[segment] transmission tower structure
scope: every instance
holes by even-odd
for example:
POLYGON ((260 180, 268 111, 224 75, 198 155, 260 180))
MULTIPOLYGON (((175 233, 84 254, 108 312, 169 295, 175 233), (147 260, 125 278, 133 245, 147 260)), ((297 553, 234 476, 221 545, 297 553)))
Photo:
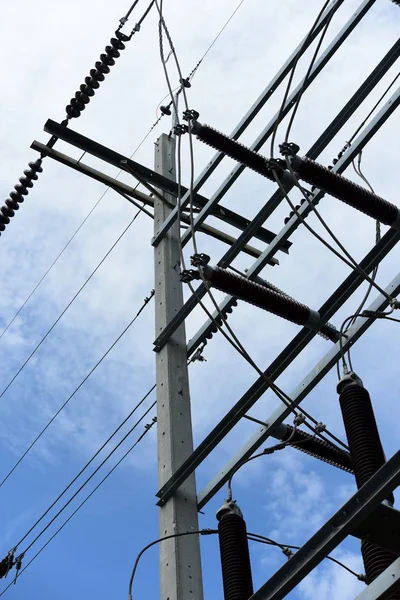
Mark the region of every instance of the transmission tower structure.
MULTIPOLYGON (((179 534, 163 544, 160 553, 161 599, 176 600, 203 599, 199 535, 178 535, 198 531, 198 514, 268 438, 277 439, 354 474, 359 490, 264 584, 254 592, 246 539, 246 528, 240 510, 230 498, 218 513, 225 600, 278 600, 288 595, 321 561, 349 535, 361 539, 367 586, 358 599, 398 598, 400 587, 400 514, 393 506, 393 491, 400 483, 400 449, 387 462, 384 456, 370 398, 358 373, 346 372, 337 387, 350 452, 284 422, 313 389, 386 310, 398 308, 396 297, 400 290, 400 272, 350 324, 345 335, 330 322, 400 240, 400 214, 397 206, 345 178, 344 172, 400 105, 400 88, 396 88, 329 168, 317 160, 400 57, 400 40, 393 45, 334 118, 302 157, 298 146, 290 140, 280 144, 281 156, 273 159, 261 151, 278 126, 337 52, 344 52, 345 43, 377 1, 365 0, 315 61, 311 69, 288 96, 281 110, 272 117, 249 148, 238 140, 328 24, 344 0, 332 0, 312 30, 299 44, 229 136, 202 122, 196 109, 184 110, 184 121, 174 126, 171 133, 161 135, 155 145, 155 169, 140 164, 60 123, 48 119, 44 131, 88 154, 128 172, 150 192, 146 194, 56 150, 53 145, 34 141, 32 149, 124 194, 127 198, 144 203, 154 216, 155 309, 159 488, 156 495, 159 508, 160 537, 179 534), (239 301, 252 303, 255 311, 264 310, 298 325, 301 329, 215 426, 197 447, 193 447, 189 381, 187 364, 224 324, 239 301), (279 252, 290 253, 292 233, 307 224, 307 217, 325 196, 332 196, 332 202, 344 202, 390 228, 318 309, 297 301, 261 276, 264 267, 277 265, 279 252), (259 428, 201 490, 196 489, 195 473, 203 462, 273 384, 318 334, 326 338, 329 350, 271 414, 261 421, 259 428), (277 184, 274 192, 251 221, 221 203, 246 167, 277 184), (177 183, 176 148, 178 136, 191 134, 195 144, 207 143, 218 151, 189 188, 177 183), (193 254, 192 269, 182 269, 181 251, 199 230, 227 245, 227 251, 217 260, 204 254, 193 254), (225 298, 190 340, 186 340, 185 321, 212 288, 226 292, 225 298), (277 234, 266 228, 265 223, 297 183, 313 185, 277 234), (204 197, 201 189, 227 155, 238 163, 212 196, 204 197), (235 273, 227 268, 243 252, 255 260, 246 273, 235 273), (209 224, 210 217, 236 229, 235 237, 209 224), (182 287, 188 283, 197 287, 184 303, 182 287), (262 252, 251 245, 253 238, 264 244, 262 252), (230 562, 232 547, 236 553, 230 562)), ((69 110, 73 117, 84 100, 79 97, 69 110)))

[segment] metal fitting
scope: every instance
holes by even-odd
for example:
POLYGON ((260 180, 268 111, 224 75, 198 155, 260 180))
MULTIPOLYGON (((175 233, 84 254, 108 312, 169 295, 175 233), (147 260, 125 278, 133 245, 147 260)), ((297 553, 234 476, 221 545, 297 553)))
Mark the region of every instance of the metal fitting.
POLYGON ((337 393, 340 394, 350 385, 357 385, 363 387, 363 383, 361 379, 358 375, 353 372, 348 372, 350 373, 345 374, 343 378, 338 382, 337 387, 337 393))
POLYGON ((279 147, 280 153, 284 156, 295 156, 300 150, 300 146, 294 143, 289 142, 285 142, 279 145, 279 147))
POLYGON ((204 267, 208 264, 210 260, 210 256, 204 253, 197 253, 193 255, 192 255, 190 259, 192 265, 196 267, 204 267))
POLYGON ((239 516, 243 518, 242 512, 236 503, 236 501, 231 501, 225 500, 224 504, 221 507, 216 513, 216 517, 219 522, 222 518, 228 514, 234 514, 239 516))
POLYGON ((183 112, 183 119, 187 121, 197 121, 200 115, 198 111, 192 109, 188 109, 183 112))

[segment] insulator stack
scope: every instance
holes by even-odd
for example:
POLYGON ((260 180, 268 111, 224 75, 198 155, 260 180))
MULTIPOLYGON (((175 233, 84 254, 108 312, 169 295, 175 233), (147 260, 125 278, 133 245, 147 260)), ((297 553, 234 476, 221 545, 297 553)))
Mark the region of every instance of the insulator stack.
POLYGON ((293 427, 289 425, 285 425, 285 434, 278 437, 282 441, 286 441, 290 439, 290 444, 295 448, 303 452, 319 459, 338 468, 350 473, 354 473, 351 457, 349 453, 322 439, 318 438, 308 433, 298 429, 293 433, 293 427))
POLYGON ((38 159, 34 162, 30 162, 28 166, 30 167, 24 171, 24 175, 19 179, 19 183, 14 186, 14 190, 10 192, 9 196, 5 201, 4 205, 0 209, 0 233, 5 230, 6 227, 9 223, 11 218, 15 215, 15 211, 19 209, 19 205, 24 201, 24 196, 28 195, 30 190, 33 186, 33 182, 38 179, 38 174, 42 172, 43 170, 41 166, 42 162, 42 159, 38 159))
POLYGON ((379 221, 384 224, 400 228, 400 213, 398 208, 392 204, 368 190, 306 157, 301 159, 297 156, 291 159, 293 168, 301 179, 320 188, 332 196, 342 201, 350 206, 379 221))
POLYGON ((79 91, 77 91, 66 108, 67 117, 70 119, 79 117, 92 97, 95 95, 95 91, 100 87, 100 83, 104 81, 105 77, 110 71, 110 67, 115 64, 115 59, 119 57, 121 51, 125 49, 125 42, 129 41, 129 37, 117 30, 114 37, 110 39, 110 45, 106 46, 105 51, 100 57, 100 60, 95 63, 95 68, 90 70, 90 75, 85 78, 85 83, 81 85, 79 91))
POLYGON ((217 512, 220 552, 224 594, 224 600, 248 600, 253 594, 253 588, 251 568, 246 526, 240 510, 234 502, 228 502, 217 512))
POLYGON ((231 138, 209 126, 195 121, 192 125, 192 132, 196 134, 197 138, 206 144, 223 153, 265 177, 273 181, 275 181, 268 159, 245 146, 239 142, 231 138))
MULTIPOLYGON (((353 373, 348 373, 338 384, 339 399, 357 486, 359 488, 369 480, 383 465, 386 461, 379 434, 370 397, 358 376, 353 373)), ((368 584, 393 563, 397 556, 368 542, 362 542, 362 551, 366 575, 366 580, 368 584)), ((394 600, 400 600, 400 591, 390 596, 394 600)), ((388 501, 393 505, 394 499, 393 494, 389 495, 388 501)))
POLYGON ((211 267, 207 265, 203 271, 205 278, 216 288, 220 290, 279 316, 300 325, 318 326, 319 318, 319 314, 290 297, 278 293, 266 287, 237 274, 219 267, 211 267))

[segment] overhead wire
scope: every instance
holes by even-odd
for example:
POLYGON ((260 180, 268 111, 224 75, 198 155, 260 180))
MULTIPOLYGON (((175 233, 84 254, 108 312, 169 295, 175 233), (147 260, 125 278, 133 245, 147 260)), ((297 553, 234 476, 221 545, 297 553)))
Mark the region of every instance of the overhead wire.
MULTIPOLYGON (((13 548, 8 555, 13 558, 18 548, 21 544, 30 534, 83 473, 87 468, 127 422, 154 390, 157 384, 153 385, 122 422, 114 431, 73 479, 64 489, 48 508, 13 548)), ((156 400, 150 406, 134 425, 106 457, 75 493, 64 505, 52 519, 36 537, 20 556, 24 556, 26 553, 36 542, 72 501, 85 487, 93 477, 104 465, 111 457, 117 449, 156 405, 156 400)), ((50 542, 56 536, 102 484, 127 456, 138 442, 135 443, 121 458, 85 499, 32 559, 29 564, 39 555, 50 542)), ((206 360, 201 356, 203 348, 200 348, 195 355, 188 359, 187 364, 189 365, 197 360, 206 360)), ((148 429, 156 422, 157 418, 153 416, 153 420, 150 426, 146 425, 145 428, 148 429)), ((3 592, 7 590, 9 585, 3 592)))
MULTIPOLYGON (((154 294, 154 290, 152 290, 148 298, 146 297, 140 309, 101 357, 82 380, 75 388, 58 410, 55 413, 21 456, 0 483, 0 489, 3 485, 22 462, 27 455, 47 430, 69 403, 70 401, 82 387, 112 350, 127 332, 140 315, 145 308, 149 303, 154 294)), ((140 405, 133 410, 123 422, 120 427, 122 427, 140 405)), ((119 429, 114 432, 113 436, 116 434, 119 429)), ((106 445, 110 439, 106 441, 106 445)), ((98 451, 100 452, 104 446, 98 451)))
POLYGON ((283 97, 275 124, 274 129, 271 136, 270 151, 270 157, 273 158, 274 156, 274 149, 275 141, 282 114, 287 101, 294 76, 298 62, 302 54, 304 47, 308 41, 309 38, 317 25, 330 2, 330 0, 326 0, 324 4, 307 35, 305 40, 298 52, 296 59, 294 60, 292 68, 289 75, 287 85, 283 97))
MULTIPOLYGON (((145 430, 128 450, 108 472, 95 487, 68 517, 64 522, 51 536, 46 542, 30 560, 19 572, 17 576, 19 578, 21 575, 55 538, 87 502, 122 462, 135 448, 147 434, 156 422, 156 418, 153 418, 152 422, 145 426, 145 430)), ((15 581, 14 579, 0 594, 0 596, 4 594, 15 581)))
MULTIPOLYGON (((286 549, 293 550, 300 550, 302 547, 289 544, 285 544, 277 542, 267 537, 261 535, 248 532, 247 536, 249 540, 267 544, 272 546, 279 547, 288 558, 290 558, 290 554, 285 552, 286 549)), ((365 581, 365 574, 359 574, 354 571, 349 567, 342 562, 335 558, 329 555, 324 558, 336 564, 344 569, 361 581, 365 581)))
POLYGON ((39 342, 8 383, 3 389, 0 394, 1 399, 7 391, 26 366, 56 326, 67 311, 96 273, 135 221, 137 217, 141 214, 142 210, 141 207, 109 249, 75 294, 39 342))
MULTIPOLYGON (((199 270, 203 283, 210 298, 232 339, 226 333, 205 306, 190 283, 189 288, 206 314, 215 324, 218 329, 227 340, 257 372, 267 383, 271 389, 288 408, 297 416, 297 411, 301 412, 318 426, 319 422, 300 406, 294 407, 292 399, 288 396, 257 366, 243 346, 229 325, 225 316, 220 310, 201 269, 199 270)), ((165 31, 175 62, 181 84, 186 110, 188 111, 189 107, 181 70, 176 51, 162 13, 163 0, 159 4, 157 0, 155 4, 159 13, 159 42, 160 56, 172 102, 176 121, 179 125, 179 118, 178 111, 164 56, 162 31, 165 31)), ((190 177, 189 196, 190 216, 192 231, 192 240, 195 253, 198 254, 196 238, 194 226, 193 205, 194 167, 194 156, 190 120, 188 124, 190 159, 190 177)), ((180 136, 178 136, 178 193, 177 204, 178 212, 177 217, 179 222, 181 205, 181 147, 180 136)), ((180 236, 178 236, 182 266, 185 270, 185 260, 181 243, 180 236)), ((347 449, 347 445, 326 429, 327 434, 347 449)))
MULTIPOLYGON (((155 406, 157 402, 153 402, 150 406, 115 446, 90 475, 80 486, 51 519, 20 554, 25 555, 30 549, 40 538, 71 503, 104 465, 132 433, 141 422, 155 406)), ((78 475, 73 480, 28 531, 14 547, 15 552, 22 543, 37 526, 75 481, 80 476, 78 475)), ((86 468, 84 466, 82 473, 86 468)))

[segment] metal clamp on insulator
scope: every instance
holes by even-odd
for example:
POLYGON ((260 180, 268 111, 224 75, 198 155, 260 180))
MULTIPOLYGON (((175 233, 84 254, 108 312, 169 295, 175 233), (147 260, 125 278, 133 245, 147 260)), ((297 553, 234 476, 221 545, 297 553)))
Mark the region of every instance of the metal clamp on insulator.
POLYGON ((180 281, 184 283, 189 283, 193 281, 193 280, 197 280, 201 278, 199 272, 196 270, 183 270, 180 275, 180 281))
POLYGON ((203 125, 197 121, 192 124, 192 132, 196 135, 199 140, 232 158, 238 162, 251 169, 270 180, 275 182, 274 171, 277 173, 282 183, 287 183, 292 182, 292 178, 289 173, 285 172, 283 168, 287 165, 282 161, 275 161, 272 164, 270 160, 233 139, 207 125, 203 125))
POLYGON ((192 109, 188 109, 183 112, 183 119, 187 121, 191 121, 194 122, 198 120, 199 116, 200 116, 198 111, 192 109))
POLYGON ((188 132, 189 130, 188 126, 184 124, 178 124, 173 127, 173 131, 176 136, 180 136, 188 132))
POLYGON ((289 158, 293 169, 299 178, 322 189, 327 193, 380 222, 396 229, 400 231, 400 211, 396 206, 377 195, 327 168, 320 164, 306 157, 302 158, 295 156, 289 158))

